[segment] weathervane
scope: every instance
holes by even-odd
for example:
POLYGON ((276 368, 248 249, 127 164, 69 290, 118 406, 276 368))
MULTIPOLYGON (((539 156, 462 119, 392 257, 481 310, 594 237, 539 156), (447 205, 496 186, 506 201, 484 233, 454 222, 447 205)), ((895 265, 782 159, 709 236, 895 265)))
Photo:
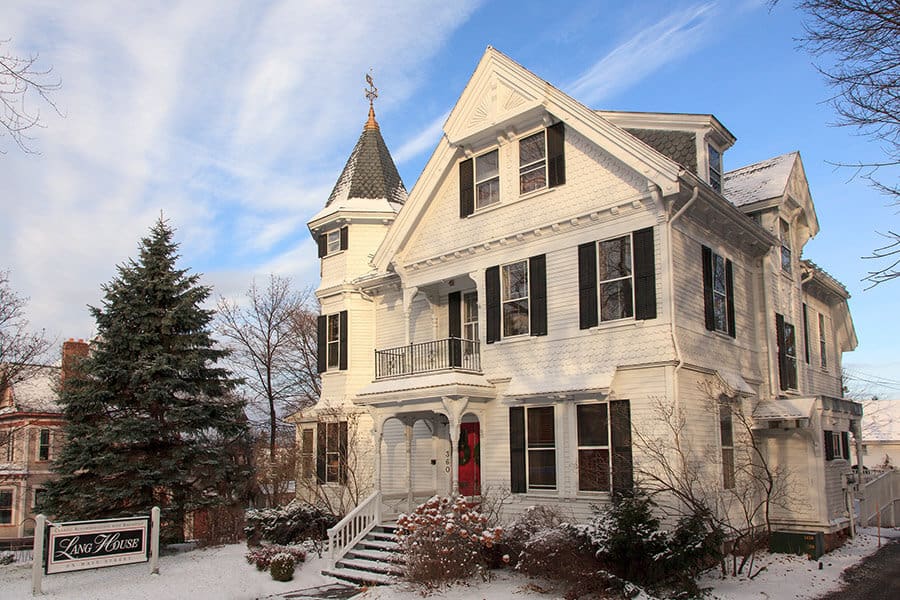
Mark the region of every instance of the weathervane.
POLYGON ((373 79, 371 74, 367 73, 365 77, 367 83, 369 87, 364 90, 366 98, 370 101, 370 107, 378 96, 378 88, 375 87, 373 79))
POLYGON ((374 100, 378 97, 378 89, 375 87, 373 79, 370 73, 367 73, 365 78, 369 87, 364 89, 366 97, 369 101, 370 105, 368 120, 365 126, 365 130, 378 130, 378 125, 375 116, 373 104, 374 100))

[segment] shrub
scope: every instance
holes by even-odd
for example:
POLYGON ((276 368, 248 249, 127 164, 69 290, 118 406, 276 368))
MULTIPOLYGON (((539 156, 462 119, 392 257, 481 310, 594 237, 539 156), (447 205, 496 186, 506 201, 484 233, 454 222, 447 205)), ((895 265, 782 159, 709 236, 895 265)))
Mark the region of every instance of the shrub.
POLYGON ((306 551, 300 547, 294 546, 290 546, 271 545, 257 547, 247 552, 245 558, 249 564, 254 564, 259 571, 265 571, 269 569, 275 557, 281 554, 286 554, 290 556, 294 562, 294 564, 304 562, 306 558, 306 551))
POLYGON ((338 521, 337 517, 312 505, 294 500, 286 506, 267 509, 251 509, 246 512, 247 525, 245 529, 248 545, 257 545, 263 540, 278 544, 288 544, 308 539, 325 539, 329 528, 333 527, 338 521))
POLYGON ((282 552, 273 556, 269 568, 272 579, 278 581, 290 581, 293 577, 293 573, 296 565, 294 557, 288 553, 282 552))
POLYGON ((504 530, 500 540, 489 549, 485 550, 489 566, 494 569, 507 565, 516 566, 524 549, 533 536, 559 526, 567 520, 560 509, 556 507, 541 505, 529 507, 522 513, 504 530))
POLYGON ((485 562, 481 549, 493 547, 503 531, 499 528, 488 528, 486 524, 487 519, 461 497, 435 497, 420 506, 410 515, 402 515, 398 520, 397 534, 399 539, 400 549, 404 556, 404 576, 411 581, 431 588, 442 583, 463 580, 476 573, 485 574, 485 562))
POLYGON ((0 553, 0 565, 7 565, 11 564, 15 562, 15 554, 10 552, 11 553, 2 552, 4 553, 0 553))

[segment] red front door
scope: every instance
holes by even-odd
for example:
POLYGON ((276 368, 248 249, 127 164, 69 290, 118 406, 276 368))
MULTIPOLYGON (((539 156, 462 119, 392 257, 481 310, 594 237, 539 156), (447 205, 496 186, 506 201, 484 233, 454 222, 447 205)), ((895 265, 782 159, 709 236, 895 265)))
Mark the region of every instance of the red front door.
POLYGON ((471 423, 461 423, 460 428, 460 435, 458 447, 459 464, 458 471, 459 491, 462 496, 476 496, 481 494, 480 481, 480 448, 479 423, 473 422, 471 423))

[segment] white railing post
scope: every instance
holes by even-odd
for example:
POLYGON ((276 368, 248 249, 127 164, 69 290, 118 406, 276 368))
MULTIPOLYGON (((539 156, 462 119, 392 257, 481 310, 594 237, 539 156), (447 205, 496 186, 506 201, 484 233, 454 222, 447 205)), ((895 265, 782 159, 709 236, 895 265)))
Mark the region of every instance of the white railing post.
POLYGON ((33 547, 32 584, 32 596, 42 595, 41 584, 43 565, 44 546, 46 518, 42 513, 35 518, 36 522, 34 534, 33 547))
POLYGON ((150 563, 150 570, 151 574, 159 574, 159 549, 160 527, 160 507, 154 506, 151 511, 151 533, 150 548, 151 552, 150 563))
POLYGON ((380 514, 381 491, 378 491, 369 496, 335 525, 327 531, 329 546, 329 566, 333 569, 338 561, 345 555, 350 548, 360 540, 380 522, 380 518, 375 517, 380 514))

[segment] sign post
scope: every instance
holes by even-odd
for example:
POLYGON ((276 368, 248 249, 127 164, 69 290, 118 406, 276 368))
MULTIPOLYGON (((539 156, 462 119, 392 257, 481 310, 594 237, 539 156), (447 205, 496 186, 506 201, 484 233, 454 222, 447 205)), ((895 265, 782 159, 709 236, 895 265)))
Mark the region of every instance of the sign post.
POLYGON ((42 578, 44 546, 46 517, 41 514, 36 517, 33 545, 32 587, 32 595, 34 596, 42 594, 41 586, 42 578))
POLYGON ((158 565, 159 559, 159 548, 160 526, 160 507, 154 506, 151 511, 151 536, 150 559, 150 566, 151 574, 159 574, 159 569, 158 565))

